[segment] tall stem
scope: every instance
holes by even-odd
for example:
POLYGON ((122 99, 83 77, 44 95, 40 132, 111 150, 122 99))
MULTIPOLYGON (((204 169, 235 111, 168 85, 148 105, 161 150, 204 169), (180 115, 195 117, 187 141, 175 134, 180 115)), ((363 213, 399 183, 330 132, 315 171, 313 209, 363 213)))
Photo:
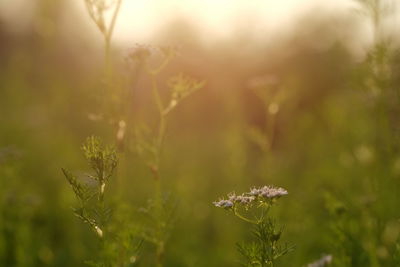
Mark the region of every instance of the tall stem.
POLYGON ((108 29, 107 34, 107 38, 110 39, 112 37, 115 26, 116 21, 120 8, 122 1, 123 0, 118 0, 112 17, 111 22, 108 29))
POLYGON ((162 262, 164 251, 164 242, 162 242, 157 246, 156 257, 156 261, 157 259, 156 265, 157 267, 161 267, 163 266, 162 262))
MULTIPOLYGON (((157 107, 159 115, 159 127, 157 136, 156 141, 157 151, 158 157, 159 157, 161 153, 166 129, 167 121, 166 115, 164 113, 164 108, 159 92, 158 85, 154 74, 151 75, 152 79, 152 87, 153 97, 157 107)), ((159 164, 159 162, 156 163, 159 164)))
POLYGON ((104 33, 105 51, 105 59, 106 73, 108 77, 107 81, 111 84, 111 80, 113 76, 113 72, 111 64, 111 41, 115 26, 116 20, 117 19, 120 8, 122 1, 123 0, 118 0, 112 16, 112 18, 108 28, 104 33))
POLYGON ((111 87, 112 82, 112 78, 113 74, 111 62, 111 40, 106 36, 105 35, 104 42, 105 43, 104 50, 104 65, 105 71, 104 69, 106 81, 108 89, 111 87))
MULTIPOLYGON (((159 115, 159 120, 158 131, 155 142, 156 150, 156 154, 155 165, 151 169, 155 179, 155 208, 156 216, 159 217, 159 222, 157 226, 158 227, 157 231, 161 236, 163 232, 164 231, 163 227, 162 216, 163 209, 162 204, 162 194, 160 174, 159 170, 160 166, 160 160, 162 152, 163 143, 165 135, 167 124, 167 119, 164 113, 164 109, 162 101, 160 96, 157 82, 156 77, 156 72, 149 72, 151 76, 152 88, 153 97, 156 104, 159 115)), ((162 237, 160 238, 156 244, 156 267, 162 267, 162 261, 165 248, 165 243, 162 237)))

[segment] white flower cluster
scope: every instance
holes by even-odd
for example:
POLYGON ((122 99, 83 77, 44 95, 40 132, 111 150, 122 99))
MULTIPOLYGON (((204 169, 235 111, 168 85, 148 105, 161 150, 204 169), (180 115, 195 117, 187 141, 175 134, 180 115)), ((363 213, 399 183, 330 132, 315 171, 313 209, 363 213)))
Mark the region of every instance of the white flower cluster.
POLYGON ((279 187, 280 188, 278 188, 271 186, 262 186, 264 187, 256 188, 252 188, 249 194, 249 195, 254 196, 267 198, 271 199, 280 197, 288 194, 287 190, 284 189, 279 187))
POLYGON ((213 204, 217 207, 226 208, 224 209, 229 209, 229 208, 233 207, 233 202, 230 200, 221 199, 221 200, 213 202, 213 204))
POLYGON ((275 199, 288 194, 287 190, 279 187, 279 188, 271 186, 265 186, 258 188, 253 188, 248 192, 241 195, 237 195, 233 193, 228 194, 228 199, 221 199, 212 203, 216 206, 221 208, 228 209, 233 208, 235 204, 240 204, 246 206, 248 206, 254 202, 254 201, 259 200, 263 201, 265 198, 270 200, 275 199))

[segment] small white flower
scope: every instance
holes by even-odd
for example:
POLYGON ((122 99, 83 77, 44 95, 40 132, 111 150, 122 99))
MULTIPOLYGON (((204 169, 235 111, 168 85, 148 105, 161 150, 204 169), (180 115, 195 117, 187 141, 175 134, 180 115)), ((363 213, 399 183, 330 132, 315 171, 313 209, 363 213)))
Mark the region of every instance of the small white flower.
POLYGON ((259 200, 263 200, 260 198, 271 199, 275 199, 288 194, 287 190, 271 186, 264 186, 259 188, 253 188, 247 193, 241 195, 237 195, 233 192, 228 194, 228 199, 222 199, 212 203, 217 207, 228 209, 232 208, 236 204, 244 205, 247 209, 251 204, 251 203, 258 199, 259 200))
POLYGON ((214 202, 212 203, 217 207, 228 209, 232 207, 234 203, 230 200, 221 199, 221 200, 214 202))
POLYGON ((249 204, 255 200, 255 197, 254 196, 250 196, 240 195, 242 196, 237 196, 236 201, 237 202, 244 205, 248 205, 249 204))
POLYGON ((258 197, 262 197, 271 199, 280 197, 288 194, 287 190, 283 188, 279 188, 271 186, 264 186, 260 188, 252 188, 249 194, 249 195, 258 197))

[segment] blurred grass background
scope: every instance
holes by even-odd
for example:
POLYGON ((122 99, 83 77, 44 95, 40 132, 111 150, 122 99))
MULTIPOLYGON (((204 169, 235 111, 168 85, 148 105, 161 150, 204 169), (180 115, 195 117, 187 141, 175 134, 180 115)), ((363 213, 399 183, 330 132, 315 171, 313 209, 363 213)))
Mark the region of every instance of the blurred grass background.
MULTIPOLYGON (((163 156, 163 187, 178 199, 178 218, 166 251, 166 266, 238 266, 239 259, 234 243, 248 238, 248 226, 212 206, 212 202, 230 191, 242 192, 254 185, 272 184, 286 188, 290 192, 274 212, 285 227, 284 239, 296 244, 296 250, 282 261, 282 266, 302 266, 326 253, 335 254, 335 237, 330 228, 335 218, 330 217, 325 200, 331 196, 343 202, 356 228, 364 229, 361 225, 370 221, 372 232, 354 233, 366 251, 371 243, 381 265, 385 266, 400 229, 398 216, 400 173, 399 136, 399 55, 397 51, 397 40, 391 39, 391 55, 383 57, 389 74, 376 89, 367 83, 374 79, 373 68, 368 59, 374 47, 364 33, 363 23, 355 12, 343 14, 317 14, 312 10, 272 41, 267 35, 260 36, 250 30, 211 44, 204 44, 195 29, 183 20, 177 20, 155 34, 151 44, 178 44, 181 56, 174 60, 162 76, 161 81, 180 71, 207 82, 206 86, 188 98, 172 113, 163 156), (258 134, 266 129, 274 136, 268 150, 262 148, 258 134), (267 93, 268 102, 279 93, 283 96, 268 105, 256 95, 257 89, 267 93)), ((147 81, 140 69, 131 69, 125 58, 131 50, 115 45, 113 55, 116 68, 132 93, 132 99, 119 99, 119 91, 107 95, 102 88, 102 45, 84 34, 93 24, 78 28, 67 22, 87 15, 75 13, 65 14, 66 1, 37 0, 30 27, 21 32, 14 32, 13 25, 0 21, 0 266, 84 266, 83 261, 91 258, 96 250, 95 236, 71 213, 74 197, 60 170, 64 167, 83 172, 87 170, 80 146, 88 135, 97 135, 114 144, 117 126, 105 119, 99 121, 89 120, 90 114, 116 114, 123 104, 129 106, 128 118, 155 121, 155 113, 147 81)), ((145 166, 133 152, 125 151, 127 168, 124 176, 118 178, 114 190, 134 209, 144 205, 152 192, 152 178, 145 166)))

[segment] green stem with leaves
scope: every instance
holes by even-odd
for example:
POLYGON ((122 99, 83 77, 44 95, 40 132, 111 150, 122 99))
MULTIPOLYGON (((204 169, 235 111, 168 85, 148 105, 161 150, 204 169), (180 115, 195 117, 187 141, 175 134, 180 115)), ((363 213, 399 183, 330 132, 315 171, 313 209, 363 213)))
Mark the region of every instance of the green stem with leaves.
MULTIPOLYGON (((167 123, 167 119, 163 112, 164 108, 162 102, 159 92, 158 85, 156 79, 156 72, 152 72, 151 75, 152 83, 152 87, 153 97, 157 107, 159 114, 159 118, 158 133, 155 141, 156 143, 156 156, 154 169, 152 171, 154 175, 155 181, 155 211, 157 215, 161 218, 162 212, 162 194, 160 174, 159 170, 160 168, 160 160, 162 152, 163 142, 166 132, 167 123)), ((156 247, 156 256, 157 266, 160 267, 162 266, 162 260, 165 249, 165 240, 158 240, 156 247)), ((162 227, 162 223, 161 219, 157 230, 160 234, 163 230, 162 227)))

